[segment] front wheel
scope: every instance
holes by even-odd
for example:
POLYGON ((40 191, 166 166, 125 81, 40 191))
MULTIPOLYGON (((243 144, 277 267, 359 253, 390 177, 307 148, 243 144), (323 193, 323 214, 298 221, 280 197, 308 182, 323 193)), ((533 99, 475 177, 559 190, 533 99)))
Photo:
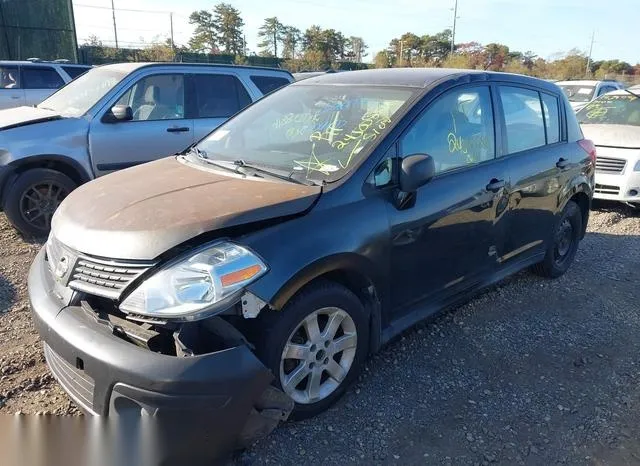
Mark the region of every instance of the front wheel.
POLYGON ((543 261, 533 267, 534 273, 544 277, 553 278, 557 278, 565 273, 574 260, 578 247, 583 226, 582 223, 582 214, 578 205, 574 201, 569 201, 563 210, 555 225, 553 235, 549 243, 545 257, 543 261))
POLYGON ((42 237, 47 235, 51 226, 51 218, 61 202, 76 187, 76 183, 61 172, 44 168, 35 168, 21 173, 10 187, 6 198, 3 207, 8 219, 17 230, 27 237, 42 237))
POLYGON ((256 349, 259 357, 272 371, 275 377, 275 384, 294 400, 295 406, 291 416, 295 420, 314 416, 324 411, 339 398, 361 370, 367 354, 368 340, 368 323, 365 310, 359 299, 348 289, 332 282, 322 282, 308 287, 296 296, 280 312, 268 311, 256 322, 258 335, 256 349))

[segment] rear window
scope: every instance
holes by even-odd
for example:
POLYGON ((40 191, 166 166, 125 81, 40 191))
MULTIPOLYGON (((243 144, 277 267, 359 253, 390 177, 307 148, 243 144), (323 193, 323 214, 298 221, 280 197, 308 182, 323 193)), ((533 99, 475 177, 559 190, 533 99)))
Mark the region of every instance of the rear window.
POLYGON ((64 82, 62 78, 55 69, 48 67, 38 67, 22 66, 23 87, 26 89, 57 89, 63 86, 64 82))
POLYGON ((62 69, 73 79, 75 79, 85 73, 91 68, 89 67, 77 67, 63 66, 62 69))
POLYGON ((612 124, 640 126, 640 98, 631 94, 625 94, 615 95, 607 94, 592 102, 579 111, 576 115, 580 124, 612 124))
POLYGON ((285 78, 280 77, 268 76, 256 76, 258 75, 249 77, 251 80, 261 92, 265 95, 278 89, 289 84, 290 81, 285 78))
POLYGON ((592 100, 594 95, 595 90, 595 86, 587 85, 569 85, 563 84, 558 86, 563 90, 567 97, 570 102, 588 102, 592 100))
POLYGON ((195 90, 197 98, 197 117, 202 118, 227 118, 233 115, 251 103, 251 99, 244 87, 237 77, 230 75, 212 75, 198 74, 193 76, 193 81, 195 85, 195 90))
POLYGON ((16 89, 20 88, 20 80, 19 71, 17 66, 0 66, 0 89, 16 89))

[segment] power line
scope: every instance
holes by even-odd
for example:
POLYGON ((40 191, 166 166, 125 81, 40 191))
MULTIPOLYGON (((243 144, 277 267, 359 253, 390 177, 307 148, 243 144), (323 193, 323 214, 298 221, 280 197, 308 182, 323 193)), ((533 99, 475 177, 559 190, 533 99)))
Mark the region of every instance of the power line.
MULTIPOLYGON (((114 8, 115 11, 123 11, 130 12, 147 13, 168 14, 172 13, 170 11, 150 10, 135 9, 119 8, 114 8)), ((112 8, 110 7, 91 5, 84 4, 74 3, 74 7, 79 7, 99 9, 108 10, 112 10, 112 8)))

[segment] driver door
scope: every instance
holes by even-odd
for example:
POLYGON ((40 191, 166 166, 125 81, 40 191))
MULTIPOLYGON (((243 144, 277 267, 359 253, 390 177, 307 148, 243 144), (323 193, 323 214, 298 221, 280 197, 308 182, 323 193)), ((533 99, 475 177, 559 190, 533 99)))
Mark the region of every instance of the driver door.
POLYGON ((116 105, 130 106, 133 114, 132 121, 104 122, 102 114, 98 115, 91 124, 89 139, 91 156, 94 172, 99 176, 114 171, 172 155, 182 151, 194 143, 194 120, 185 118, 185 75, 181 73, 166 73, 145 76, 138 81, 116 99, 109 104, 108 109, 116 105))

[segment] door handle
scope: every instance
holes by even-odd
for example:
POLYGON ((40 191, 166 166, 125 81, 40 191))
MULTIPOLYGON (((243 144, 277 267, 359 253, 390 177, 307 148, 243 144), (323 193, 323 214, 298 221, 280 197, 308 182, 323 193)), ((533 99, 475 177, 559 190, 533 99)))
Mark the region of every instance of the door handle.
POLYGON ((568 167, 570 163, 569 160, 568 160, 564 158, 561 158, 557 161, 556 166, 556 167, 560 169, 564 169, 568 167))
POLYGON ((506 182, 504 180, 500 180, 493 178, 490 182, 486 187, 486 190, 490 192, 497 192, 502 189, 506 186, 506 182))
POLYGON ((170 127, 172 128, 167 128, 166 132, 174 133, 187 132, 191 130, 187 127, 170 127))
POLYGON ((16 100, 20 99, 21 97, 22 96, 17 96, 13 95, 15 96, 11 96, 11 99, 16 100))

